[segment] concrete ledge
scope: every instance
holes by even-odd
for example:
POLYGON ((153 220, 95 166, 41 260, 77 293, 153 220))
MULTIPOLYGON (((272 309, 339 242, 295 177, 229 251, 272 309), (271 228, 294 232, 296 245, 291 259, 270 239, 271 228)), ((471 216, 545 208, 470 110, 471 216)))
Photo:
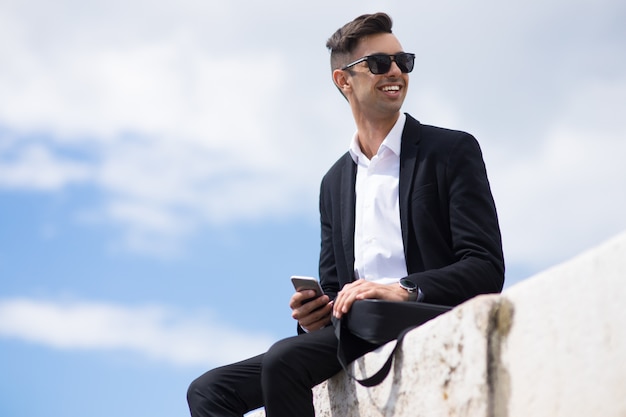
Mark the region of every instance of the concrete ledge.
MULTIPOLYGON (((483 416, 492 417, 591 416, 626 417, 626 260, 626 233, 603 245, 514 286, 501 295, 480 296, 425 324, 407 335, 396 359, 391 373, 381 385, 370 388, 361 387, 342 372, 314 389, 314 401, 317 417, 483 416)), ((356 376, 370 375, 381 366, 395 341, 351 364, 356 376)), ((249 416, 264 417, 261 409, 249 416)))
POLYGON ((503 402, 501 408, 508 411, 507 416, 585 416, 626 417, 626 233, 597 248, 536 276, 511 288, 505 295, 515 307, 514 324, 501 350, 502 383, 510 386, 508 396, 502 395, 498 400, 503 402))
MULTIPOLYGON (((414 410, 428 410, 428 416, 451 415, 475 416, 486 415, 489 396, 487 365, 488 355, 488 337, 494 316, 500 308, 498 296, 483 296, 461 306, 442 316, 423 325, 406 336, 399 354, 395 359, 392 371, 384 382, 375 387, 367 388, 361 386, 342 373, 334 377, 315 390, 315 405, 319 416, 332 416, 387 417, 407 415, 407 410, 413 410, 412 416, 418 415, 414 410)), ((369 354, 351 364, 353 371, 359 378, 368 375, 381 367, 395 342, 391 342, 380 351, 369 354)))

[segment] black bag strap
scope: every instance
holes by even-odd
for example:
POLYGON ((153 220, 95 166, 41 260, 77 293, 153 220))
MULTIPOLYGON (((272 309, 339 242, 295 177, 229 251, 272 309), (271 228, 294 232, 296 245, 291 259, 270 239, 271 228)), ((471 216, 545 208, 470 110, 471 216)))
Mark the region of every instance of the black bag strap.
POLYGON ((346 329, 342 332, 342 325, 341 321, 335 324, 335 332, 338 339, 337 357, 343 369, 348 376, 363 386, 370 387, 380 384, 386 378, 390 371, 396 351, 399 349, 406 334, 418 326, 409 327, 404 330, 398 335, 395 347, 389 355, 383 366, 373 375, 367 378, 359 379, 349 372, 345 349, 349 342, 346 337, 346 333, 350 332, 346 329))

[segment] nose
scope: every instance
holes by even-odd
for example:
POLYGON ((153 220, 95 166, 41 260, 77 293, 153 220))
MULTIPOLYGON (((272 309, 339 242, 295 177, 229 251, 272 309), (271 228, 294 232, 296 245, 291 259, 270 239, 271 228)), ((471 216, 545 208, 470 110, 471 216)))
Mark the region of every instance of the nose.
POLYGON ((393 57, 389 71, 386 73, 396 76, 398 76, 403 73, 402 72, 396 62, 395 57, 393 57))

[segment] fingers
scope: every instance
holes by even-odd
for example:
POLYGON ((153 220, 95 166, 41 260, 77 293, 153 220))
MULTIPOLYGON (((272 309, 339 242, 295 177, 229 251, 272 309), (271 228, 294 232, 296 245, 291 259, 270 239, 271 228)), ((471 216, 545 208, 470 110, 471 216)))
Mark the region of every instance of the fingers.
MULTIPOLYGON (((289 306, 292 310, 297 309, 312 301, 316 298, 316 292, 312 290, 301 290, 303 291, 298 291, 293 294, 290 300, 289 306)), ((316 299, 322 298, 321 296, 316 299)))
POLYGON ((406 291, 402 289, 396 284, 391 284, 385 285, 361 279, 345 285, 336 298, 334 305, 333 313, 336 318, 340 318, 349 311, 354 301, 366 299, 380 299, 394 301, 406 301, 407 296, 406 291))
POLYGON ((332 310, 332 303, 327 295, 323 295, 314 299, 310 298, 315 296, 315 292, 311 290, 304 290, 306 291, 297 292, 293 295, 290 301, 290 306, 292 309, 292 316, 301 326, 308 331, 316 330, 323 327, 329 323, 332 310))
POLYGON ((290 300, 289 306, 293 310, 297 309, 303 305, 305 301, 314 297, 315 293, 313 290, 306 290, 302 291, 298 291, 293 294, 290 300))
POLYGON ((334 304, 333 314, 336 318, 340 318, 349 311, 354 301, 357 300, 360 294, 365 294, 370 287, 371 282, 361 279, 345 285, 341 291, 339 292, 334 304))
MULTIPOLYGON (((308 290, 303 292, 300 296, 296 295, 299 293, 294 294, 290 303, 290 307, 292 308, 292 317, 298 319, 310 314, 312 312, 329 303, 330 299, 327 295, 323 295, 317 298, 312 299, 304 293, 310 292, 308 290)), ((309 295, 313 295, 314 297, 314 292, 311 290, 309 295)))
POLYGON ((332 302, 330 302, 325 305, 307 315, 299 320, 298 321, 301 327, 308 332, 318 330, 324 327, 329 324, 331 318, 332 310, 332 302))

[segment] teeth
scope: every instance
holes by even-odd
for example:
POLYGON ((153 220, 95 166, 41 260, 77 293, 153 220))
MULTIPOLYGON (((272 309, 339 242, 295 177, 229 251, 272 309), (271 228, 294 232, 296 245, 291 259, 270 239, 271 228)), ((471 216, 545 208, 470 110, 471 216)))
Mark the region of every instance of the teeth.
POLYGON ((383 87, 383 91, 399 91, 400 87, 396 85, 392 86, 387 86, 383 87))

